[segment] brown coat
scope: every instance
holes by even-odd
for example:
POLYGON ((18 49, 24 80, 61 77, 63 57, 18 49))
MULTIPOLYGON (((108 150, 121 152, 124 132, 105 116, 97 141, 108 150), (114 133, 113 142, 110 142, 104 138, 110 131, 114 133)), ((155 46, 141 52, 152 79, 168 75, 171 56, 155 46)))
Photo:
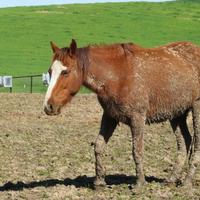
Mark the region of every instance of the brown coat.
MULTIPOLYGON (((144 123, 160 122, 169 119, 176 135, 179 154, 181 154, 184 148, 181 144, 185 142, 188 153, 191 142, 191 137, 188 130, 186 122, 186 117, 189 110, 193 109, 194 129, 194 150, 185 183, 190 183, 195 171, 197 165, 200 161, 200 67, 200 48, 189 42, 178 42, 155 48, 144 48, 131 43, 95 46, 90 46, 83 48, 77 48, 76 43, 73 39, 70 47, 59 49, 56 45, 52 43, 52 48, 54 52, 54 56, 53 61, 58 60, 66 67, 68 71, 67 76, 60 75, 48 101, 45 111, 48 114, 58 114, 61 107, 65 105, 79 89, 82 84, 94 91, 97 95, 99 101, 104 110, 102 119, 100 132, 95 144, 96 170, 96 177, 95 184, 99 185, 103 184, 104 172, 101 159, 104 147, 108 141, 119 122, 123 122, 130 126, 133 140, 133 156, 136 166, 136 175, 140 186, 144 181, 144 177, 142 160, 144 123)), ((173 175, 176 179, 184 164, 183 159, 178 157, 173 175)))

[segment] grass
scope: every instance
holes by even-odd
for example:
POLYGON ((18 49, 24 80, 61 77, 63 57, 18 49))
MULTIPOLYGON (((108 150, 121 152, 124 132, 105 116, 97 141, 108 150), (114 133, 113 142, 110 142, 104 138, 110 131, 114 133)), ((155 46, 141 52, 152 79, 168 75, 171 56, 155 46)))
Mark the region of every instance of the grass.
MULTIPOLYGON (((70 43, 71 37, 77 40, 79 47, 92 44, 123 42, 127 42, 131 41, 147 47, 156 46, 174 41, 188 40, 200 45, 199 35, 200 29, 200 3, 197 1, 178 1, 176 2, 154 3, 116 3, 68 5, 29 7, 5 8, 0 9, 0 45, 0 74, 17 76, 21 75, 40 74, 47 71, 48 67, 50 66, 52 53, 50 48, 49 41, 54 41, 61 47, 66 46, 70 43)), ((36 86, 36 90, 43 91, 40 86, 36 86)), ((16 91, 22 90, 17 86, 16 91)), ((40 85, 40 79, 38 83, 40 85)))

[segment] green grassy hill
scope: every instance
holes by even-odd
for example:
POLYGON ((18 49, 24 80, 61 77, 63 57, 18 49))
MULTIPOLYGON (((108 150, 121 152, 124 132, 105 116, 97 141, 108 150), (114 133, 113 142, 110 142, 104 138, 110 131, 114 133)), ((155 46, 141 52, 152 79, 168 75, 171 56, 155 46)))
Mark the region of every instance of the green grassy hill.
POLYGON ((178 2, 155 3, 115 3, 68 5, 51 6, 33 7, 3 8, 0 11, 0 75, 10 74, 15 76, 18 75, 39 74, 46 71, 50 64, 51 60, 51 50, 49 45, 49 41, 53 40, 60 46, 68 46, 71 38, 75 38, 80 46, 96 43, 134 42, 147 47, 156 46, 174 41, 187 40, 200 44, 200 3, 192 1, 176 1, 178 2))

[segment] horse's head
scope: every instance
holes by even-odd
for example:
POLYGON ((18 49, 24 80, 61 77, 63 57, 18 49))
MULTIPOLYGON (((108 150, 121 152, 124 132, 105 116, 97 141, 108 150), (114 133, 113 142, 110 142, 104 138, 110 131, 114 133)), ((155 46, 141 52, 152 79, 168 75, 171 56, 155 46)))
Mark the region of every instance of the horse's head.
POLYGON ((76 50, 77 52, 77 46, 75 40, 72 40, 72 41, 69 48, 58 48, 55 44, 51 42, 51 46, 53 51, 53 59, 52 64, 49 70, 49 72, 51 79, 47 91, 45 98, 44 105, 44 110, 46 114, 51 115, 56 115, 60 113, 62 107, 69 102, 74 95, 78 92, 82 83, 82 71, 79 67, 77 61, 76 50))

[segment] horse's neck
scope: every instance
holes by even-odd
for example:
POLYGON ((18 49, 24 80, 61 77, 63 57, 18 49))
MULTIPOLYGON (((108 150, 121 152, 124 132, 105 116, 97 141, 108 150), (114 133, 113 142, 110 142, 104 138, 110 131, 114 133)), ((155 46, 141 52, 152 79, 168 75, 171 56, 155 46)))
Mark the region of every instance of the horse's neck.
MULTIPOLYGON (((101 80, 100 76, 99 78, 99 74, 97 70, 96 69, 97 66, 92 64, 92 63, 88 65, 84 70, 84 78, 83 85, 88 88, 92 90, 94 92, 98 94, 99 92, 102 88, 104 84, 103 80, 101 80)), ((91 58, 90 61, 91 62, 92 62, 91 58)))
POLYGON ((89 51, 88 56, 88 62, 86 66, 85 64, 84 71, 84 78, 83 85, 88 88, 92 90, 94 92, 98 94, 103 88, 105 84, 105 80, 102 78, 106 76, 103 74, 105 70, 101 69, 105 66, 104 65, 103 63, 105 59, 104 55, 91 53, 89 51), (98 59, 98 64, 97 62, 98 59))
POLYGON ((120 66, 124 58, 124 49, 123 45, 119 44, 115 44, 115 45, 96 47, 91 47, 87 48, 87 54, 87 58, 83 68, 84 72, 84 78, 83 85, 94 91, 94 92, 98 94, 102 92, 103 89, 108 85, 109 81, 109 79, 112 79, 112 74, 113 74, 117 75, 111 70, 115 70, 116 64, 118 60, 120 66))

